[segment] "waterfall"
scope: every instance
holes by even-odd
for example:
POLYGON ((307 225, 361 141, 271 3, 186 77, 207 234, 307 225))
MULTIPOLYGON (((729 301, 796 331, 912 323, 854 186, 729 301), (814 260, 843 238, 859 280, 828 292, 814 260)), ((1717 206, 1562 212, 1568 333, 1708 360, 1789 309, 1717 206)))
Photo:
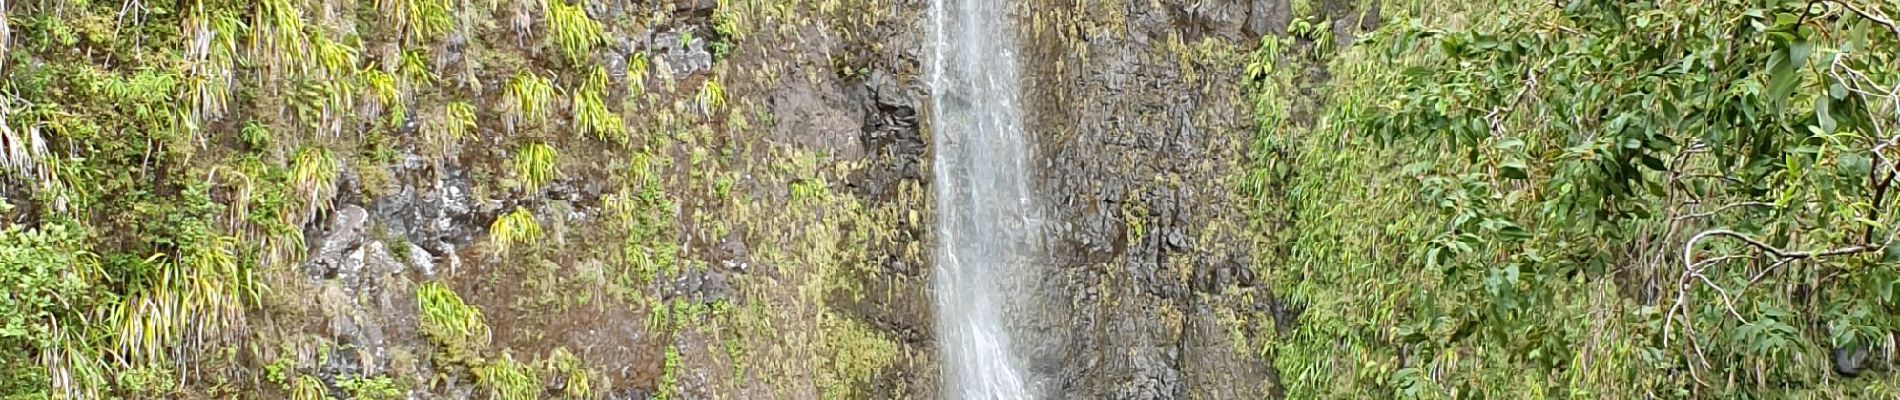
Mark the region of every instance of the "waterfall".
POLYGON ((1013 268, 1025 267, 1040 259, 1036 253, 1036 208, 1027 184, 1025 168, 1029 156, 1018 105, 1018 82, 1013 32, 1005 0, 930 0, 933 50, 930 73, 937 235, 934 288, 939 349, 944 366, 943 398, 985 400, 1031 398, 1004 323, 1004 298, 998 287, 1013 268))

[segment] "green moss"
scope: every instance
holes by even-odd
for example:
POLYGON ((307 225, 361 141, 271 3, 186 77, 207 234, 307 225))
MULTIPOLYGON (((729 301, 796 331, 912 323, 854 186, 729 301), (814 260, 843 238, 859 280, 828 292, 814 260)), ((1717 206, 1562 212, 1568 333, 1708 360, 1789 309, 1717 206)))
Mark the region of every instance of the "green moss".
POLYGON ((828 399, 860 399, 870 395, 861 389, 870 383, 898 357, 897 345, 889 338, 856 321, 837 316, 827 315, 820 320, 820 334, 825 339, 824 348, 828 350, 827 362, 821 370, 820 379, 821 397, 828 399))

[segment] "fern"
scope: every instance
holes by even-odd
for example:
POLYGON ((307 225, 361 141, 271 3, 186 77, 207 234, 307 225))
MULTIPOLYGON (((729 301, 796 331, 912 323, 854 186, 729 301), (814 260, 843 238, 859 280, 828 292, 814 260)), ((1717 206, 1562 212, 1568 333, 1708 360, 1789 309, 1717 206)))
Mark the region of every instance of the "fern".
POLYGON ((535 192, 554 179, 558 173, 556 164, 557 160, 557 153, 552 147, 541 143, 530 143, 522 146, 517 152, 514 158, 514 172, 521 189, 528 192, 535 192))
POLYGON ((530 72, 523 72, 515 76, 510 80, 506 89, 505 118, 510 132, 514 131, 518 124, 543 124, 548 116, 548 107, 556 93, 551 81, 530 72))
POLYGON ((568 4, 567 0, 544 0, 547 23, 546 41, 576 63, 583 63, 594 48, 605 41, 602 24, 588 17, 584 8, 584 0, 578 0, 577 4, 568 4))
POLYGON ((504 354, 502 358, 475 369, 475 374, 479 383, 488 389, 492 400, 534 400, 538 399, 543 387, 535 371, 514 361, 511 355, 504 354))
POLYGON ((628 140, 626 127, 621 117, 607 108, 602 98, 606 87, 607 75, 604 69, 597 68, 573 98, 571 112, 575 129, 587 134, 591 134, 600 139, 624 144, 628 140))
POLYGON ((491 334, 484 320, 483 312, 468 304, 451 288, 439 282, 428 282, 417 288, 417 299, 420 312, 420 332, 435 344, 448 350, 452 357, 472 356, 488 343, 491 334))
MULTIPOLYGON (((304 197, 306 206, 306 215, 311 215, 322 209, 327 208, 331 199, 337 194, 333 190, 340 166, 338 162, 326 148, 311 146, 303 149, 296 155, 291 171, 291 181, 297 193, 304 197)), ((305 221, 297 220, 285 220, 285 224, 300 225, 305 221)), ((286 218, 293 217, 287 213, 286 218)))
POLYGON ((443 130, 447 137, 454 140, 465 140, 472 137, 477 127, 477 120, 473 106, 466 102, 451 102, 445 106, 443 130))
POLYGON ((723 107, 726 101, 725 89, 719 84, 717 80, 708 78, 704 81, 697 97, 698 104, 703 112, 709 115, 714 113, 722 107, 723 107))
POLYGON ((491 226, 490 233, 490 242, 499 254, 507 254, 516 244, 533 244, 538 242, 542 234, 541 227, 530 212, 518 206, 515 210, 498 218, 491 226))
POLYGON ((399 126, 406 121, 406 106, 402 98, 402 93, 394 77, 390 75, 374 69, 366 69, 360 72, 359 79, 363 85, 371 94, 370 98, 376 101, 372 104, 387 111, 389 115, 389 123, 393 126, 399 126))

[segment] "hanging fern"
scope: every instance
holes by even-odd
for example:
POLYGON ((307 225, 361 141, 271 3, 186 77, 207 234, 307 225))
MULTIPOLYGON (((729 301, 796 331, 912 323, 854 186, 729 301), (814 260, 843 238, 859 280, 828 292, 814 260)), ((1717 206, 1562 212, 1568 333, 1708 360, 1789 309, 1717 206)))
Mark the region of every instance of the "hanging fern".
POLYGON ((726 103, 726 95, 723 86, 715 79, 709 79, 704 81, 696 99, 703 113, 710 115, 718 111, 726 103))
POLYGON ((576 64, 585 62, 595 47, 605 41, 602 24, 588 17, 584 8, 584 0, 576 0, 577 4, 568 4, 567 0, 545 0, 546 29, 546 43, 558 50, 576 64))
POLYGON ((515 210, 496 219, 489 229, 490 243, 499 254, 507 254, 517 245, 530 245, 538 243, 543 233, 540 226, 532 214, 524 208, 518 207, 515 210))
POLYGON ((549 80, 529 72, 523 72, 513 77, 508 83, 505 94, 506 98, 504 114, 509 130, 514 131, 518 124, 527 124, 538 125, 546 122, 551 101, 557 92, 549 80))
POLYGON ((514 170, 520 188, 528 192, 533 192, 537 191, 555 178, 557 174, 556 161, 557 154, 553 148, 545 144, 539 143, 530 143, 522 146, 517 152, 514 158, 514 170))
POLYGON ((445 106, 444 126, 444 132, 448 138, 455 140, 465 140, 473 136, 477 125, 476 115, 473 106, 466 102, 451 102, 445 106))
POLYGON ((585 134, 591 134, 600 139, 623 144, 627 141, 627 129, 621 117, 608 109, 602 98, 608 78, 605 70, 597 67, 573 98, 571 112, 575 129, 585 134))
MULTIPOLYGON (((340 165, 326 148, 312 146, 303 148, 296 156, 291 171, 291 180, 296 191, 303 196, 306 206, 306 215, 312 215, 317 211, 329 207, 330 200, 336 195, 334 188, 340 165)), ((287 220, 286 223, 300 225, 305 221, 297 220, 287 220)), ((293 216, 286 214, 287 218, 293 216)))

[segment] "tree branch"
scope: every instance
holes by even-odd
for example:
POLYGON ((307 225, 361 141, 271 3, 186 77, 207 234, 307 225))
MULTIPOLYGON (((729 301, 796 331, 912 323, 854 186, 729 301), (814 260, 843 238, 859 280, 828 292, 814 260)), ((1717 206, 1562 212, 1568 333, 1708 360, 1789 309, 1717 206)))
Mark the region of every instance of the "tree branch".
POLYGON ((1882 15, 1873 14, 1859 8, 1847 1, 1841 0, 1835 0, 1834 2, 1843 6, 1856 14, 1873 22, 1887 27, 1894 32, 1896 36, 1900 36, 1900 25, 1882 15))

